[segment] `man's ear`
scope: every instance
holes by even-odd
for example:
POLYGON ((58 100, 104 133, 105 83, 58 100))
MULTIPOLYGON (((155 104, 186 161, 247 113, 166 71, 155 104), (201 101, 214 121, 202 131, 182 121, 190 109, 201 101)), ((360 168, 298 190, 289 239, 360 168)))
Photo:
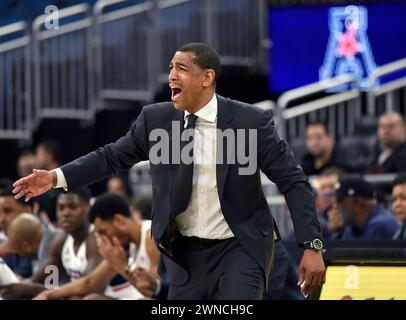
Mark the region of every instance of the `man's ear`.
POLYGON ((215 71, 212 69, 207 69, 204 73, 203 83, 203 87, 207 88, 213 85, 215 80, 215 71))

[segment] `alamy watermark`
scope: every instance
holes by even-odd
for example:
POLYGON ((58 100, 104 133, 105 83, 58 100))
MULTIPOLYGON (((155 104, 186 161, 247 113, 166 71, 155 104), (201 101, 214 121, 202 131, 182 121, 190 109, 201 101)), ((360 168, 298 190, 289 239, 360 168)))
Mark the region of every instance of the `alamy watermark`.
POLYGON ((47 7, 46 5, 44 12, 45 16, 44 27, 48 30, 54 30, 59 29, 59 11, 57 6, 53 5, 48 5, 47 7))
POLYGON ((345 275, 344 284, 345 289, 359 289, 359 270, 357 266, 353 265, 348 265, 350 266, 346 266, 345 271, 346 277, 345 275))
POLYGON ((57 266, 53 265, 49 265, 44 269, 44 273, 50 275, 46 276, 44 283, 44 287, 48 290, 50 290, 59 287, 59 270, 57 266))
POLYGON ((196 129, 186 129, 181 132, 180 123, 176 121, 172 121, 171 133, 161 128, 150 131, 149 142, 157 142, 150 148, 149 155, 150 164, 192 164, 214 164, 239 164, 238 173, 241 175, 253 175, 257 170, 257 129, 229 129, 223 130, 219 129, 215 129, 215 137, 209 132, 205 135, 200 134, 196 129))

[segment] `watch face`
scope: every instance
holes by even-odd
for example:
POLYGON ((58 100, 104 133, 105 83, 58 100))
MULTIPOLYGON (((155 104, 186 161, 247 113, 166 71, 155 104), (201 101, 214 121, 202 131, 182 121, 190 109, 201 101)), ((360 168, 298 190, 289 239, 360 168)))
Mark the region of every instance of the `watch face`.
POLYGON ((323 248, 323 244, 321 240, 320 239, 317 239, 313 240, 313 245, 314 249, 319 250, 321 250, 323 248))

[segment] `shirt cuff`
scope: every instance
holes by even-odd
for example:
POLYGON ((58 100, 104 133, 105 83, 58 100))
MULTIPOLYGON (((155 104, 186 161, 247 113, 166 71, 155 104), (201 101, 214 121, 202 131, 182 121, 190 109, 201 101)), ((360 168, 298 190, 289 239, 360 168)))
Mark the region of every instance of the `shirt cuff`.
POLYGON ((156 281, 156 289, 154 293, 154 297, 157 297, 158 296, 161 289, 161 280, 159 279, 154 280, 156 281))
POLYGON ((67 193, 67 182, 62 170, 60 168, 56 168, 55 170, 57 175, 57 182, 55 187, 53 188, 63 188, 67 193))

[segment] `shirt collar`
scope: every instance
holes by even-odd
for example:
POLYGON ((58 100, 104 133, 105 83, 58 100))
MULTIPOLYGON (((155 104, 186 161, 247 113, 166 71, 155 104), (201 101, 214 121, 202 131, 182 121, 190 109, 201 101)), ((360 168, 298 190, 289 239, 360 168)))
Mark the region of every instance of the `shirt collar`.
MULTIPOLYGON (((198 110, 195 114, 195 115, 204 120, 209 122, 214 123, 216 120, 218 109, 217 99, 216 94, 214 94, 210 101, 202 108, 198 110)), ((189 112, 185 110, 184 116, 185 122, 185 126, 187 121, 186 117, 190 114, 189 112)))

